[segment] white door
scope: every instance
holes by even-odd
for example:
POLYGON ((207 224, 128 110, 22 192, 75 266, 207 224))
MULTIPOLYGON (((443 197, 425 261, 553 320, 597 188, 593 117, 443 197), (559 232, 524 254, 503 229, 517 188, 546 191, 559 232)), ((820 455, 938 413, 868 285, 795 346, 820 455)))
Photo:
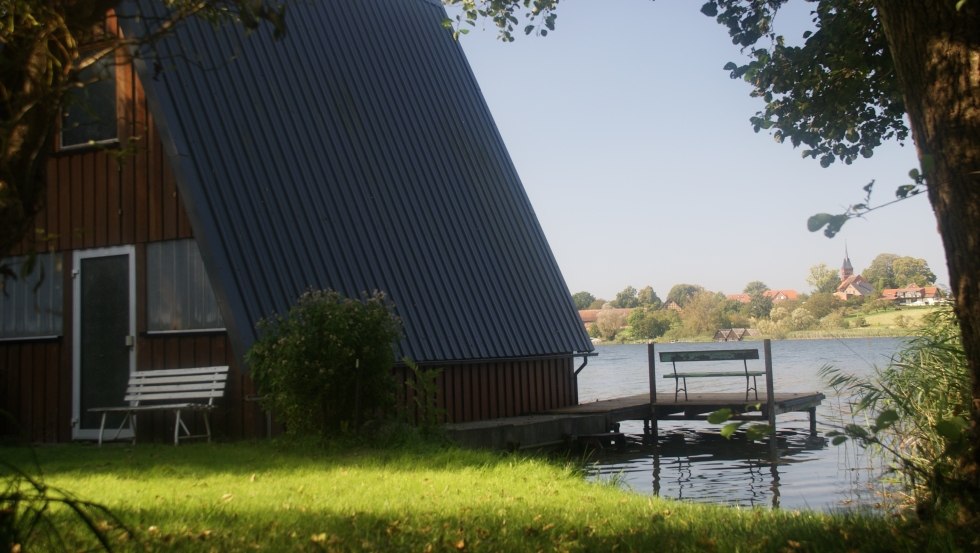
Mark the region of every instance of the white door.
MULTIPOLYGON (((132 245, 79 251, 75 252, 73 260, 73 439, 97 439, 101 415, 87 412, 89 408, 124 405, 123 397, 130 373, 135 370, 136 357, 135 344, 135 255, 132 245)), ((107 438, 111 438, 122 420, 120 416, 110 416, 106 424, 107 438)), ((128 439, 133 433, 127 428, 119 436, 128 439)))

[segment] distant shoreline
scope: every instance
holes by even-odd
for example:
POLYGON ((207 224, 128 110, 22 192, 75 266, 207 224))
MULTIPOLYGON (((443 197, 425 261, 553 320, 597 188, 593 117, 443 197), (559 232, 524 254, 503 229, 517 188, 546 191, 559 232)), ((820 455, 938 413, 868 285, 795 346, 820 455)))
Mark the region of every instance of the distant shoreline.
MULTIPOLYGON (((853 329, 841 329, 832 331, 820 330, 793 331, 784 336, 771 336, 759 335, 746 337, 742 342, 758 342, 768 338, 775 341, 790 340, 846 339, 869 338, 904 338, 913 337, 918 335, 915 328, 906 329, 886 328, 857 328, 853 329)), ((707 336, 687 337, 675 340, 658 340, 608 341, 603 340, 593 341, 593 345, 633 345, 654 342, 661 344, 676 342, 695 343, 712 343, 717 341, 707 336)), ((733 341, 728 343, 735 344, 739 341, 733 341)))

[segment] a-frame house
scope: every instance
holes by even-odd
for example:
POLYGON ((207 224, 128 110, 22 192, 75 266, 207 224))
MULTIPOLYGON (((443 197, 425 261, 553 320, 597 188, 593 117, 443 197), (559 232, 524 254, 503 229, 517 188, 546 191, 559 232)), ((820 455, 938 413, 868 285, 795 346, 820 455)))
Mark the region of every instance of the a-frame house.
MULTIPOLYGON (((54 238, 34 245, 43 252, 31 279, 14 283, 0 302, 0 408, 13 416, 2 430, 49 442, 92 438, 97 421, 85 407, 120 402, 129 371, 230 363, 234 375, 214 424, 217 437, 231 439, 264 435, 264 417, 251 397, 255 392, 241 357, 256 338, 256 321, 287 309, 308 287, 331 288, 350 296, 381 289, 395 302, 406 334, 397 351, 423 365, 442 367, 437 390, 448 421, 467 421, 522 414, 577 403, 576 357, 592 350, 560 271, 461 49, 442 25, 446 13, 435 0, 333 0, 290 3, 286 37, 274 41, 267 29, 248 34, 237 28, 187 20, 162 42, 110 67, 108 108, 68 114, 48 165, 47 205, 36 225, 54 238)), ((118 9, 118 27, 129 37, 150 31, 157 21, 153 2, 123 3, 118 9)), ((140 420, 141 440, 169 427, 160 419, 140 420)))

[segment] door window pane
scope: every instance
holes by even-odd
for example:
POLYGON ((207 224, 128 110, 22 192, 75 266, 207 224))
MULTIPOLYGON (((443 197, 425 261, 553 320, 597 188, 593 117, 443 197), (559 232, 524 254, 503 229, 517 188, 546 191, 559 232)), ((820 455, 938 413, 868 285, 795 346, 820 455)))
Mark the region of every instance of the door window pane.
POLYGON ((197 244, 194 240, 176 240, 147 244, 147 328, 150 332, 220 329, 224 327, 214 294, 202 262, 197 244))
POLYGON ((33 260, 34 265, 26 276, 21 275, 25 265, 31 263, 31 258, 27 256, 9 258, 3 261, 16 277, 3 277, 3 289, 0 295, 0 339, 60 336, 63 331, 62 317, 63 313, 63 266, 61 254, 48 253, 35 256, 33 260))
MULTIPOLYGON (((129 254, 85 258, 80 262, 79 313, 80 404, 81 428, 99 428, 101 414, 88 412, 90 408, 122 405, 130 370, 130 349, 125 339, 130 330, 129 254)), ((107 418, 107 424, 110 428, 117 427, 123 418, 118 415, 107 418)))

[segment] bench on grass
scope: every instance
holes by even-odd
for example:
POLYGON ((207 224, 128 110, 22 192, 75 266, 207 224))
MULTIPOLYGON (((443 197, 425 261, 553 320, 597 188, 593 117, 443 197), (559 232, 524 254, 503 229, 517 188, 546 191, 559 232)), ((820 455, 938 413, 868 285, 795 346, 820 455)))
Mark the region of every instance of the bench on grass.
POLYGON ((758 349, 735 349, 731 350, 711 350, 668 352, 659 352, 660 363, 671 363, 674 372, 663 374, 664 378, 675 379, 675 402, 680 392, 684 391, 685 401, 688 401, 688 387, 687 378, 711 378, 744 377, 746 382, 746 393, 745 398, 748 402, 750 392, 754 392, 756 401, 758 397, 758 389, 756 377, 767 375, 766 371, 771 370, 771 364, 767 358, 765 365, 766 370, 749 370, 748 360, 756 360, 760 358, 758 349), (726 370, 678 371, 677 363, 706 362, 726 362, 729 361, 742 361, 741 370, 726 370))
POLYGON ((117 439, 127 423, 132 422, 133 444, 136 440, 136 422, 138 414, 159 411, 171 411, 175 413, 174 444, 178 446, 181 439, 206 438, 210 443, 211 435, 209 412, 216 407, 215 399, 223 397, 228 377, 229 366, 214 366, 195 368, 140 371, 131 373, 124 398, 128 406, 90 408, 88 412, 101 413, 101 419, 98 444, 102 445, 107 416, 112 413, 122 413, 124 417, 113 439, 117 439), (183 411, 197 411, 202 413, 206 430, 205 434, 192 435, 181 416, 183 411))

